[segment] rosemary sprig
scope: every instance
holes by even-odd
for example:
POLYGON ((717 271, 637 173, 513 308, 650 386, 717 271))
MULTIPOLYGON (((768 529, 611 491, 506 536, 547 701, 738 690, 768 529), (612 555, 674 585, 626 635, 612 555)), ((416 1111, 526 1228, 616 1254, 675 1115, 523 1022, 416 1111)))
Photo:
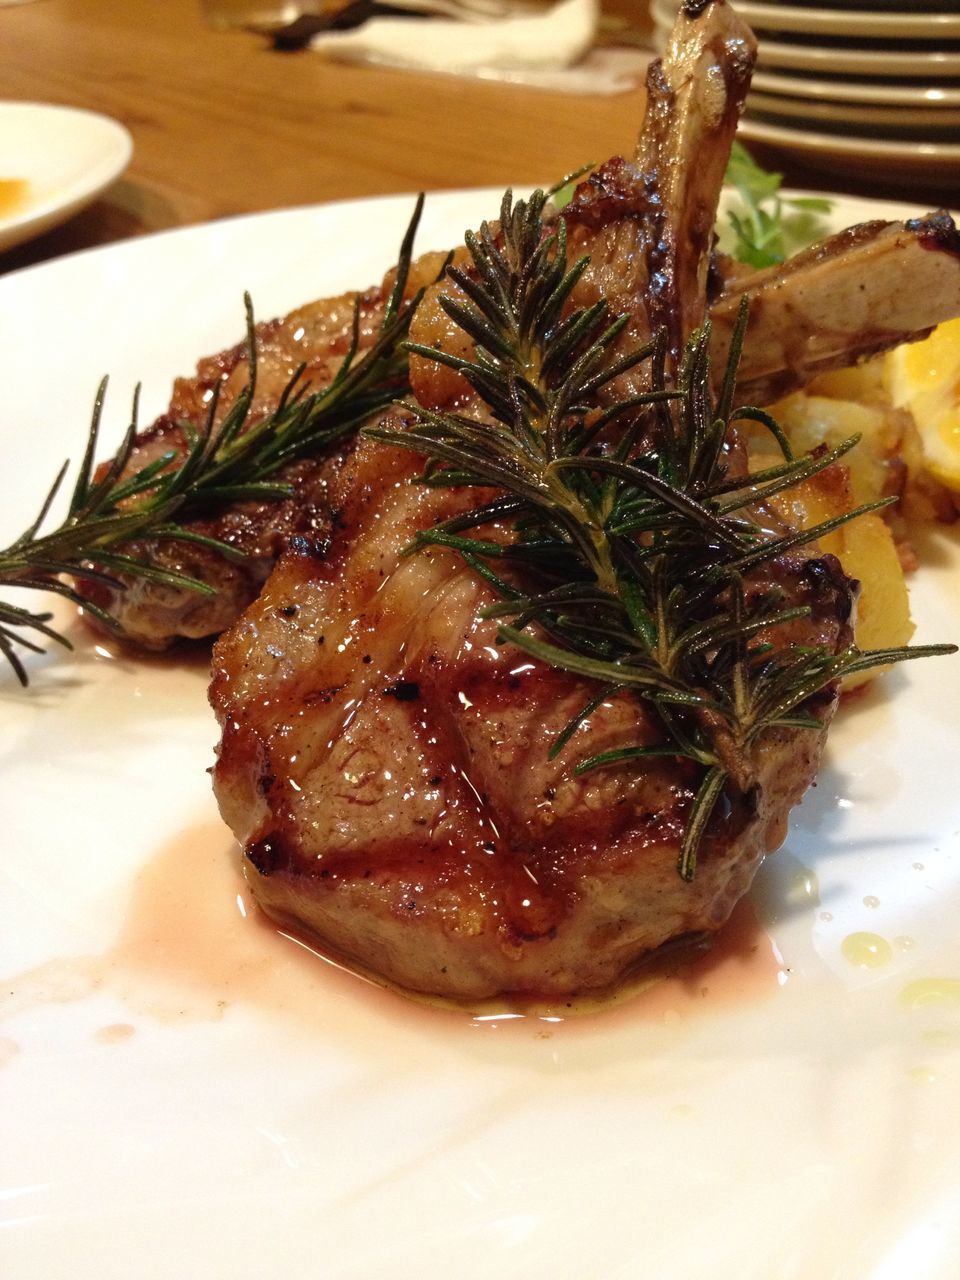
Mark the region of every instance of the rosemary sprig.
POLYGON ((826 459, 792 458, 781 431, 762 410, 732 407, 737 365, 747 322, 743 307, 719 397, 711 392, 707 326, 690 337, 676 388, 663 385, 662 337, 623 357, 612 350, 625 321, 612 316, 605 302, 572 311, 567 303, 587 259, 568 264, 563 221, 544 227, 544 192, 515 203, 507 192, 497 232, 486 224, 467 240, 473 270, 448 270, 467 301, 444 298, 441 305, 476 344, 470 359, 420 345, 409 349, 455 370, 469 382, 484 406, 473 413, 437 413, 409 403, 405 426, 370 429, 367 434, 426 456, 425 483, 501 490, 499 496, 417 535, 414 547, 445 546, 456 550, 500 597, 484 614, 502 620, 500 637, 545 662, 598 682, 598 690, 556 739, 556 753, 605 696, 640 697, 654 713, 659 739, 581 761, 577 773, 631 758, 662 754, 692 760, 701 770, 679 856, 678 873, 689 881, 715 803, 726 786, 745 794, 755 784, 755 752, 765 732, 782 727, 822 728, 809 700, 819 691, 854 671, 956 649, 943 644, 874 652, 784 643, 781 628, 810 610, 786 604, 773 574, 765 581, 756 571, 788 550, 861 513, 856 511, 803 533, 773 538, 749 514, 753 504, 835 461, 857 442, 852 438, 826 459), (783 463, 756 476, 736 475, 727 467, 731 425, 748 417, 769 428, 785 453, 783 463), (613 382, 625 369, 650 360, 649 391, 617 401, 613 382), (613 403, 599 407, 602 390, 613 403))
MULTIPOLYGON (((58 593, 90 612, 108 627, 115 628, 113 617, 62 576, 121 589, 124 579, 146 579, 206 595, 214 590, 207 583, 157 565, 129 545, 139 539, 188 542, 204 545, 229 558, 243 558, 233 546, 189 529, 190 521, 241 500, 277 501, 291 490, 278 474, 296 460, 320 453, 359 428, 406 389, 407 357, 403 344, 418 297, 404 304, 414 238, 424 202, 419 198, 400 248, 396 278, 376 340, 365 352, 359 353, 359 310, 355 308, 351 344, 331 384, 314 392, 303 381, 304 367, 297 369, 270 415, 251 421, 257 374, 256 336, 251 300, 245 295, 249 381, 218 425, 216 391, 203 427, 180 421, 184 450, 171 450, 129 474, 128 467, 136 445, 139 387, 135 393, 130 423, 113 460, 98 478, 94 463, 107 381, 103 379, 97 393, 84 453, 64 519, 50 531, 41 531, 70 466, 62 465, 35 519, 11 545, 0 551, 0 585, 58 593)), ((42 652, 37 637, 71 647, 67 638, 50 626, 51 615, 0 600, 0 650, 24 687, 29 679, 19 651, 42 652)))
POLYGON ((725 185, 735 188, 741 205, 728 209, 726 216, 733 235, 720 237, 737 261, 762 269, 781 263, 791 254, 822 237, 825 229, 822 216, 832 209, 832 201, 820 197, 802 196, 785 196, 781 195, 782 175, 761 168, 741 143, 734 142, 724 178, 725 185))

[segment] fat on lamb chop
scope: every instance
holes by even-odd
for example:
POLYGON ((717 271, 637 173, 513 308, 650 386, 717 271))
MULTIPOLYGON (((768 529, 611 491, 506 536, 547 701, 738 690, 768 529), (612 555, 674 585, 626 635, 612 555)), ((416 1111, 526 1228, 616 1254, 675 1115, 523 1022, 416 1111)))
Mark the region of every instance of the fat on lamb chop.
MULTIPOLYGON (((361 968, 410 990, 470 1000, 506 993, 551 999, 610 986, 653 949, 675 936, 719 929, 749 885, 763 855, 782 841, 789 811, 813 779, 837 693, 832 685, 814 699, 820 729, 780 727, 766 731, 751 753, 746 784, 726 787, 703 834, 696 877, 689 883, 677 875, 678 851, 703 769, 677 756, 647 757, 578 777, 576 762, 626 746, 663 744, 662 723, 644 701, 620 695, 597 704, 554 760, 548 750, 597 686, 497 641, 498 626, 480 614, 496 598, 490 586, 446 547, 403 556, 414 534, 476 504, 472 490, 411 484, 422 464, 410 454, 364 438, 345 462, 334 483, 339 527, 327 548, 296 539, 249 610, 215 645, 211 700, 223 729, 213 781, 221 811, 243 846, 245 874, 266 913, 361 968)), ((633 190, 592 210, 608 263, 637 259, 634 297, 618 293, 613 306, 629 311, 634 342, 671 310, 673 356, 703 313, 710 216, 746 83, 751 36, 721 0, 682 16, 664 67, 654 72, 645 134, 633 190), (692 179, 677 179, 678 154, 656 143, 674 97, 692 125, 676 141, 687 157, 697 154, 699 120, 721 152, 692 179), (649 281, 662 272, 648 309, 649 281)), ((780 641, 837 651, 849 643, 853 588, 833 558, 792 551, 747 580, 748 592, 776 586, 785 602, 808 610, 789 624, 780 641)), ((424 358, 411 382, 424 404, 441 402, 449 389, 434 362, 424 358)), ((481 414, 477 401, 460 400, 460 412, 481 414)))

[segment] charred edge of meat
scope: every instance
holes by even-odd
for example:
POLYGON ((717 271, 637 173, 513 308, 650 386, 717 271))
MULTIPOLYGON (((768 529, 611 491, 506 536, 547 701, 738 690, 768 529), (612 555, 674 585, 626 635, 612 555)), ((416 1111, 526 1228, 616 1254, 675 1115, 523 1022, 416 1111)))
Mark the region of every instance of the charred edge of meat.
POLYGON ((713 306, 722 296, 730 281, 734 278, 739 265, 729 256, 718 251, 716 247, 716 235, 714 235, 714 244, 711 251, 706 280, 706 297, 708 308, 713 306))
POLYGON ((658 202, 653 180, 639 173, 635 165, 619 155, 608 160, 578 185, 571 200, 560 214, 569 228, 579 225, 594 230, 623 218, 644 218, 658 202))
POLYGON ((930 250, 950 253, 960 257, 960 233, 952 216, 943 208, 923 217, 911 219, 903 223, 906 229, 916 234, 921 246, 930 250))
POLYGON ((383 689, 383 695, 394 698, 399 702, 419 702, 422 696, 420 686, 416 681, 408 680, 399 680, 383 689))
MULTIPOLYGON (((331 545, 331 538, 329 534, 324 537, 308 536, 299 532, 290 537, 284 549, 297 556, 310 557, 319 561, 323 561, 329 553, 331 545)), ((335 526, 335 512, 331 511, 326 513, 332 530, 335 526)))
MULTIPOLYGON (((213 358, 223 377, 229 376, 241 363, 249 361, 250 355, 249 343, 246 337, 213 358)), ((255 327, 255 336, 258 349, 263 344, 280 332, 283 326, 283 319, 278 317, 265 321, 258 321, 255 327)))
POLYGON ((851 622, 854 605, 860 593, 860 581, 848 577, 839 559, 831 553, 826 553, 805 561, 802 571, 803 579, 824 607, 826 616, 832 617, 845 626, 851 622))
POLYGON ((267 877, 291 866, 294 860, 282 836, 273 832, 251 843, 244 851, 244 856, 262 876, 267 877))

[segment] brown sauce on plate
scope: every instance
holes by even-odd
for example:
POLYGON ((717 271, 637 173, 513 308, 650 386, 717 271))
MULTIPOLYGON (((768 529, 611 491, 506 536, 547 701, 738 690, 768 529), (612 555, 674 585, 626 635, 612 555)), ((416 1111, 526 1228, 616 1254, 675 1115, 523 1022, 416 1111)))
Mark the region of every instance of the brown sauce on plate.
POLYGON ((219 1016, 235 1002, 294 1017, 305 1026, 322 1022, 321 1009, 332 999, 373 1000, 385 1015, 408 1018, 456 1018, 491 1024, 503 1018, 578 1023, 612 1016, 661 1022, 769 998, 782 986, 787 975, 775 946, 762 930, 748 901, 740 904, 726 928, 710 942, 698 941, 670 948, 647 963, 617 989, 598 996, 548 1004, 497 998, 470 1007, 395 991, 319 952, 308 942, 279 929, 260 912, 241 876, 239 852, 224 827, 212 822, 192 829, 158 852, 139 874, 125 924, 108 961, 116 974, 148 976, 177 991, 184 1016, 219 1016))
POLYGON ((105 989, 121 996, 130 1016, 97 1029, 94 1037, 100 1044, 118 1046, 134 1037, 139 1018, 167 1024, 222 1020, 232 1008, 246 1009, 284 1020, 299 1032, 338 1036, 346 1035, 350 1012, 358 1009, 377 1026, 386 1020, 431 1036, 456 1030, 508 1032, 541 1037, 608 1031, 634 1025, 666 1025, 770 999, 788 977, 775 945, 762 929, 748 900, 741 903, 724 929, 715 938, 674 945, 653 957, 613 991, 551 1004, 497 998, 468 1006, 394 990, 318 951, 306 941, 280 929, 258 909, 240 871, 240 852, 222 822, 212 820, 195 825, 159 849, 138 873, 117 941, 103 954, 56 959, 10 979, 3 1004, 8 1013, 48 1004, 73 1002, 105 989))

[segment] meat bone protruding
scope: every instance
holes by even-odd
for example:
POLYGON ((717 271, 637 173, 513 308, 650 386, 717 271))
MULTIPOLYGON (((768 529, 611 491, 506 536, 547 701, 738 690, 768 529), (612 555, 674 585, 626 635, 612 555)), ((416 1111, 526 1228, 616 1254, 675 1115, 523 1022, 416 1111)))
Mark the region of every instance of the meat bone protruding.
POLYGON ((750 83, 757 47, 753 34, 723 0, 688 2, 678 16, 662 61, 652 63, 647 80, 647 109, 635 156, 646 186, 656 193, 650 209, 646 237, 649 283, 646 305, 651 331, 662 327, 667 331, 669 364, 677 370, 687 337, 703 323, 706 307, 706 286, 718 206, 731 146, 750 83))
MULTIPOLYGON (((646 112, 634 160, 610 160, 581 185, 564 214, 570 233, 572 253, 588 252, 591 261, 575 301, 587 305, 603 294, 615 313, 631 315, 622 346, 640 345, 661 326, 668 335, 668 372, 676 373, 686 340, 705 318, 707 284, 719 199, 729 152, 748 88, 756 51, 753 34, 723 0, 688 0, 679 15, 662 60, 653 63, 648 74, 646 112)), ((926 335, 935 325, 960 314, 960 235, 950 215, 942 211, 903 223, 872 221, 850 228, 768 270, 737 275, 708 312, 714 329, 711 356, 716 380, 722 379, 741 300, 750 299, 749 323, 740 368, 737 398, 764 405, 808 383, 813 377, 926 335)), ((626 396, 644 388, 645 366, 617 380, 609 394, 626 396)))
MULTIPOLYGON (((725 0, 688 1, 680 13, 662 59, 653 62, 648 73, 646 111, 633 161, 614 157, 582 183, 562 215, 569 232, 569 256, 587 255, 590 263, 572 298, 573 305, 590 305, 602 296, 615 314, 631 317, 619 343, 622 351, 642 345, 660 328, 667 332, 667 373, 677 375, 687 337, 703 322, 714 229, 725 170, 737 124, 746 97, 756 53, 756 38, 725 0)), ((607 389, 610 397, 625 397, 646 389, 651 370, 646 364, 621 376, 607 389)))
POLYGON ((713 333, 711 356, 716 378, 722 376, 742 298, 749 298, 749 320, 738 380, 738 399, 764 405, 806 384, 818 373, 855 364, 858 360, 926 335, 935 325, 960 314, 960 235, 951 217, 943 211, 902 223, 874 221, 850 228, 793 257, 782 265, 740 277, 710 310, 713 333))

